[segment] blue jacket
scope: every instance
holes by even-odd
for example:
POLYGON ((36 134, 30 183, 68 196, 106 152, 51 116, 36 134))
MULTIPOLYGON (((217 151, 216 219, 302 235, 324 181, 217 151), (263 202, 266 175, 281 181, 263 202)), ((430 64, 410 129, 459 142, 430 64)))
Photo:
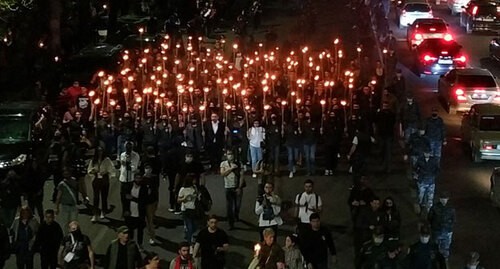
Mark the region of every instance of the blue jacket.
POLYGON ((429 140, 432 141, 444 141, 445 137, 445 127, 444 122, 442 118, 438 116, 437 118, 433 118, 431 117, 426 120, 425 129, 425 133, 429 140))
POLYGON ((432 156, 426 161, 425 157, 421 156, 417 161, 415 169, 417 173, 418 177, 418 179, 417 179, 419 183, 434 184, 435 182, 435 178, 438 174, 439 170, 438 160, 432 156))
POLYGON ((456 217, 455 213, 455 209, 448 205, 444 206, 440 203, 436 203, 430 210, 428 217, 429 222, 433 231, 436 232, 452 232, 456 217))

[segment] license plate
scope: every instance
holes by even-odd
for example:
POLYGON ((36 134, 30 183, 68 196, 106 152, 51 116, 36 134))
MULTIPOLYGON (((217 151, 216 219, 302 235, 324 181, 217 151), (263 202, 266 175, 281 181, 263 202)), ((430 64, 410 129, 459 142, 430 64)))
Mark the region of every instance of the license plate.
POLYGON ((439 61, 438 59, 438 64, 453 64, 453 60, 441 59, 439 61))
POLYGON ((428 38, 442 38, 442 34, 429 34, 425 37, 428 38))
POLYGON ((488 95, 484 94, 473 94, 472 97, 472 99, 483 100, 484 100, 488 99, 488 95))

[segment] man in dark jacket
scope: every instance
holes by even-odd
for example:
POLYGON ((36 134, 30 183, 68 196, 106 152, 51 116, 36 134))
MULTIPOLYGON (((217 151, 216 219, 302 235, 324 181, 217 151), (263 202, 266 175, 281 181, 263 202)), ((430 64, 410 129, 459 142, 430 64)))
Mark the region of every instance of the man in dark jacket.
POLYGON ((383 212, 380 211, 380 200, 378 197, 374 196, 370 202, 369 200, 369 206, 362 208, 356 220, 355 225, 354 237, 355 243, 355 251, 359 250, 362 244, 370 239, 375 229, 382 224, 383 216, 383 212))
POLYGON ((419 241, 410 246, 409 251, 408 257, 409 261, 409 269, 445 269, 444 259, 440 253, 439 253, 437 245, 430 241, 430 232, 429 228, 425 226, 421 228, 419 241))
POLYGON ((425 134, 425 130, 421 128, 418 132, 411 135, 406 148, 406 152, 404 157, 406 161, 409 156, 412 170, 412 178, 416 179, 416 174, 415 170, 416 164, 419 158, 423 157, 424 152, 430 150, 430 143, 425 134))
POLYGON ((403 133, 405 141, 405 143, 408 143, 410 137, 413 133, 417 132, 418 125, 420 121, 420 111, 419 106, 411 95, 408 95, 406 99, 406 103, 402 106, 400 114, 400 129, 403 133))
POLYGON ((384 102, 382 106, 382 110, 379 111, 376 116, 376 132, 380 140, 380 144, 382 156, 382 171, 389 173, 391 172, 392 152, 394 136, 394 129, 396 121, 396 117, 395 113, 391 111, 389 107, 389 103, 384 102))
POLYGON ((333 110, 329 112, 329 115, 325 121, 324 127, 320 129, 320 134, 324 137, 325 145, 326 149, 325 150, 326 157, 325 166, 325 176, 333 175, 337 167, 339 151, 340 151, 340 146, 344 132, 345 121, 341 113, 337 113, 333 110))
POLYGON ((61 227, 55 220, 55 212, 50 209, 45 211, 45 216, 44 220, 39 227, 36 238, 35 247, 40 251, 41 265, 41 269, 56 269, 58 266, 58 253, 63 237, 63 232, 61 227))
POLYGON ((371 239, 363 243, 355 262, 356 269, 371 269, 380 268, 379 265, 384 258, 388 249, 388 244, 384 238, 383 228, 377 226, 372 232, 371 239))
POLYGON ((448 202, 449 198, 449 194, 447 191, 443 191, 440 195, 439 199, 439 203, 435 204, 430 210, 428 217, 429 222, 431 226, 433 239, 438 246, 440 252, 446 261, 447 261, 450 255, 450 247, 452 239, 453 232, 453 228, 455 223, 455 210, 448 202))
POLYGON ((439 171, 438 160, 432 156, 428 149, 424 154, 424 156, 418 159, 415 169, 417 176, 416 182, 418 187, 418 202, 420 206, 420 210, 425 209, 428 211, 432 206, 434 197, 435 189, 435 181, 439 171))
POLYGON ((129 239, 129 229, 125 226, 120 226, 117 231, 117 239, 113 240, 108 247, 104 261, 103 269, 113 269, 117 268, 128 269, 132 269, 139 268, 142 264, 142 258, 139 250, 135 242, 129 239))
POLYGON ((445 127, 443 119, 438 115, 438 108, 432 108, 432 116, 427 119, 425 125, 426 135, 430 142, 431 151, 431 155, 436 158, 439 166, 441 156, 441 152, 442 146, 447 144, 446 138, 445 127))
POLYGON ((321 226, 320 217, 318 213, 314 213, 309 216, 310 224, 310 229, 304 230, 303 234, 299 235, 299 245, 305 261, 308 265, 310 267, 317 269, 325 269, 333 267, 329 263, 329 254, 331 257, 330 261, 336 264, 336 248, 330 231, 325 226, 321 226))
POLYGON ((282 133, 282 128, 278 121, 276 114, 272 114, 270 124, 265 128, 266 138, 266 145, 268 152, 266 155, 268 156, 268 163, 272 165, 273 172, 279 172, 279 157, 282 133))
POLYGON ((134 183, 132 189, 126 194, 126 198, 129 204, 127 208, 129 209, 125 214, 125 222, 128 228, 128 232, 133 240, 134 235, 134 231, 137 230, 137 243, 141 249, 142 247, 144 230, 146 223, 145 224, 146 212, 146 208, 148 196, 148 189, 142 176, 137 174, 134 179, 134 183))
POLYGON ((228 132, 226 126, 223 122, 219 121, 219 117, 216 113, 212 113, 211 117, 211 121, 207 122, 204 127, 205 150, 208 153, 211 165, 211 169, 213 172, 217 172, 219 164, 221 163, 223 153, 223 149, 225 145, 225 137, 228 132))

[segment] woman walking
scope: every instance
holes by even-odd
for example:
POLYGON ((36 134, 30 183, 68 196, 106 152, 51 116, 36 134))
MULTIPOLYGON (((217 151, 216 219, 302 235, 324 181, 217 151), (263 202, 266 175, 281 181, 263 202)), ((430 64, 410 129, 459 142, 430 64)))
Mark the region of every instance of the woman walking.
POLYGON ((93 158, 89 164, 88 169, 88 173, 92 180, 93 193, 94 195, 93 200, 94 210, 94 214, 91 220, 94 224, 96 222, 99 214, 100 213, 99 217, 101 220, 105 218, 105 214, 109 211, 108 204, 108 198, 110 182, 110 177, 115 177, 116 171, 112 162, 110 158, 106 156, 103 147, 97 147, 93 158), (101 200, 101 208, 99 208, 99 200, 101 200))

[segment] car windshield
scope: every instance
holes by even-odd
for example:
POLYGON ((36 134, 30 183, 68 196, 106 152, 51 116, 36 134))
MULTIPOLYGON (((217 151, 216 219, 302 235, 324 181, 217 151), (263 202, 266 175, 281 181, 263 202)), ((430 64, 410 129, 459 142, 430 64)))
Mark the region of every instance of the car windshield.
POLYGON ((477 15, 481 15, 488 16, 486 15, 496 16, 497 14, 497 7, 493 5, 482 5, 478 7, 477 15))
POLYGON ((5 143, 21 142, 29 140, 30 122, 29 118, 20 114, 18 115, 0 115, 0 142, 5 143))
POLYGON ((493 116, 481 116, 481 118, 479 124, 479 129, 483 131, 500 131, 500 116, 496 115, 491 115, 493 116))
POLYGON ((430 6, 426 4, 407 4, 405 8, 406 12, 430 12, 430 6))
POLYGON ((459 75, 458 78, 457 83, 465 87, 482 87, 486 88, 491 87, 496 87, 496 85, 495 81, 493 77, 488 75, 459 75))

